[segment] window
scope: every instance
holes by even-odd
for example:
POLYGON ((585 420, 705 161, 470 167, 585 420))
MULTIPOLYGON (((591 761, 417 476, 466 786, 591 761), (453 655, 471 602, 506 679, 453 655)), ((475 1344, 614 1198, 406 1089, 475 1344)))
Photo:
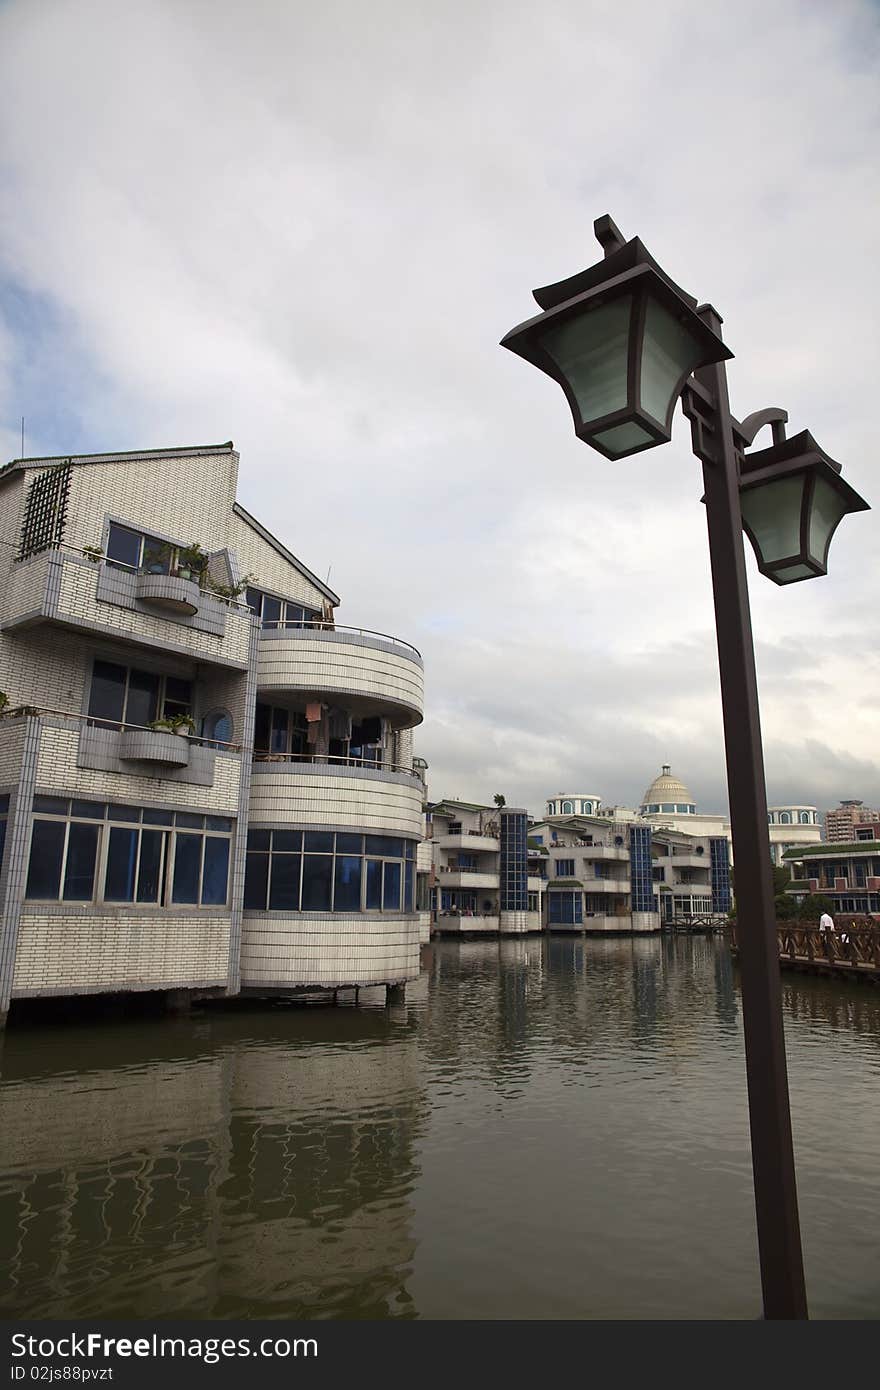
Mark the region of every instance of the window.
POLYGON ((92 722, 103 727, 119 729, 123 725, 145 727, 160 717, 169 719, 178 714, 190 715, 192 706, 192 682, 175 677, 162 675, 95 659, 93 666, 88 713, 92 722))
POLYGON ((569 925, 580 924, 583 919, 583 906, 581 892, 565 892, 551 891, 549 895, 548 912, 548 920, 550 925, 556 924, 569 925))
POLYGON ((567 800, 562 802, 561 806, 562 814, 569 814, 573 813, 573 801, 567 800))
POLYGON ((810 815, 807 811, 803 811, 799 813, 799 817, 800 823, 805 824, 810 824, 810 815))
POLYGON ((527 896, 528 904, 527 909, 529 913, 535 913, 539 911, 539 894, 534 892, 529 892, 527 896))
POLYGON ((180 546, 115 522, 110 522, 107 544, 107 562, 111 567, 154 574, 168 574, 176 571, 180 546))
POLYGON ((218 709, 207 714, 202 721, 202 738, 216 747, 231 743, 234 731, 233 717, 228 709, 218 709))
POLYGON ((263 626, 270 628, 286 628, 290 629, 309 627, 315 622, 321 620, 321 612, 297 602, 285 600, 253 587, 248 587, 246 591, 246 603, 261 620, 263 626))
POLYGON ((554 872, 554 876, 558 878, 569 878, 574 877, 575 860, 571 859, 560 859, 555 862, 554 872))
POLYGON ((792 818, 790 813, 786 811, 782 811, 779 818, 781 824, 792 824, 792 818))
POLYGON ((248 833, 244 905, 249 910, 321 912, 413 911, 415 898, 415 842, 392 836, 363 835, 348 832, 253 829, 248 833))
POLYGON ((163 908, 176 904, 221 907, 227 904, 232 822, 229 818, 185 812, 174 812, 59 797, 35 796, 35 815, 25 896, 30 900, 152 905, 163 908))

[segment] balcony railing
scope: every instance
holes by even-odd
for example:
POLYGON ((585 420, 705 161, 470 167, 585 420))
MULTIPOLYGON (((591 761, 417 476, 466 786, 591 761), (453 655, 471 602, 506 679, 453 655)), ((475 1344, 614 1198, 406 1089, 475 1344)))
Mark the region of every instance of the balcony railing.
MULTIPOLYGON (((123 733, 145 733, 166 732, 153 726, 122 722, 45 706, 20 705, 13 707, 6 707, 0 715, 0 719, 9 719, 27 716, 60 718, 77 725, 111 730, 123 733)), ((174 734, 173 737, 184 739, 190 745, 200 746, 228 753, 239 753, 243 751, 243 745, 194 734, 174 734)))
POLYGON ((294 767, 301 765, 329 765, 360 769, 368 771, 404 773, 417 781, 421 781, 420 772, 410 766, 389 761, 378 762, 360 757, 305 753, 280 753, 263 750, 252 750, 254 765, 273 764, 288 764, 294 767))
MULTIPOLYGON (((156 572, 148 567, 137 567, 108 557, 102 554, 94 554, 87 548, 72 546, 64 542, 55 541, 48 544, 41 549, 30 554, 20 563, 26 563, 52 551, 60 552, 86 560, 97 567, 104 566, 138 576, 169 577, 174 578, 179 577, 176 570, 156 572)), ((232 608, 248 612, 254 611, 237 596, 224 594, 197 578, 189 581, 202 593, 232 608)))
POLYGON ((293 620, 263 621, 261 625, 262 631, 303 630, 322 631, 376 638, 389 643, 422 660, 421 654, 415 646, 397 637, 381 632, 355 627, 341 625, 322 619, 304 620, 293 620))

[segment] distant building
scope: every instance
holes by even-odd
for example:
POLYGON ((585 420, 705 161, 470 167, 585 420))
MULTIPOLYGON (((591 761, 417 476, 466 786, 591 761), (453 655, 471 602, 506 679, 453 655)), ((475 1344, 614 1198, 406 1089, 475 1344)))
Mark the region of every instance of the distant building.
POLYGON ((520 934, 542 930, 542 880, 529 871, 527 813, 523 809, 447 800, 427 805, 427 831, 432 852, 433 880, 430 888, 433 931, 439 934, 520 934))
POLYGON ((866 807, 860 799, 842 800, 837 808, 825 812, 825 843, 849 842, 855 838, 855 830, 857 826, 880 820, 880 810, 866 807))
POLYGON ((792 877, 786 891, 795 896, 817 893, 829 897, 833 902, 835 911, 841 913, 880 914, 880 820, 872 824, 859 824, 851 842, 823 843, 815 846, 801 847, 786 851, 784 861, 790 868, 792 877))

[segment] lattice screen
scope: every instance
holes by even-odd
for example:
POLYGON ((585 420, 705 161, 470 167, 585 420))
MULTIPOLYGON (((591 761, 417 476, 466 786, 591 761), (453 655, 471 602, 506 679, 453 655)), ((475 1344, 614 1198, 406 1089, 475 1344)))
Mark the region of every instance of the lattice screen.
POLYGON ((22 527, 18 558, 22 559, 46 549, 61 541, 64 530, 72 470, 69 464, 51 466, 38 473, 30 484, 22 527))

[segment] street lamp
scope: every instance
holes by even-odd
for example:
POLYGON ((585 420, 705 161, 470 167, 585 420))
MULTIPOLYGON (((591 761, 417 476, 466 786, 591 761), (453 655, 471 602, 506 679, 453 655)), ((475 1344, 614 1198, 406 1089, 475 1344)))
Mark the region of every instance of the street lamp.
POLYGON ((702 463, 716 623, 732 836, 737 874, 738 937, 757 1229, 765 1318, 807 1318, 788 1090, 760 722, 742 531, 749 535, 762 573, 782 585, 826 573, 830 538, 844 514, 869 506, 839 477, 840 469, 806 433, 785 439, 786 412, 777 408, 758 411, 740 423, 730 413, 725 360, 733 355, 721 339, 721 316, 708 304, 701 306, 667 277, 637 238, 627 242, 607 215, 593 225, 606 259, 577 275, 533 293, 542 313, 508 332, 501 344, 540 368, 563 386, 578 436, 608 458, 621 458, 670 440, 673 410, 680 397, 691 426, 693 451, 702 463), (746 454, 758 431, 769 423, 774 434, 772 447, 746 454))

